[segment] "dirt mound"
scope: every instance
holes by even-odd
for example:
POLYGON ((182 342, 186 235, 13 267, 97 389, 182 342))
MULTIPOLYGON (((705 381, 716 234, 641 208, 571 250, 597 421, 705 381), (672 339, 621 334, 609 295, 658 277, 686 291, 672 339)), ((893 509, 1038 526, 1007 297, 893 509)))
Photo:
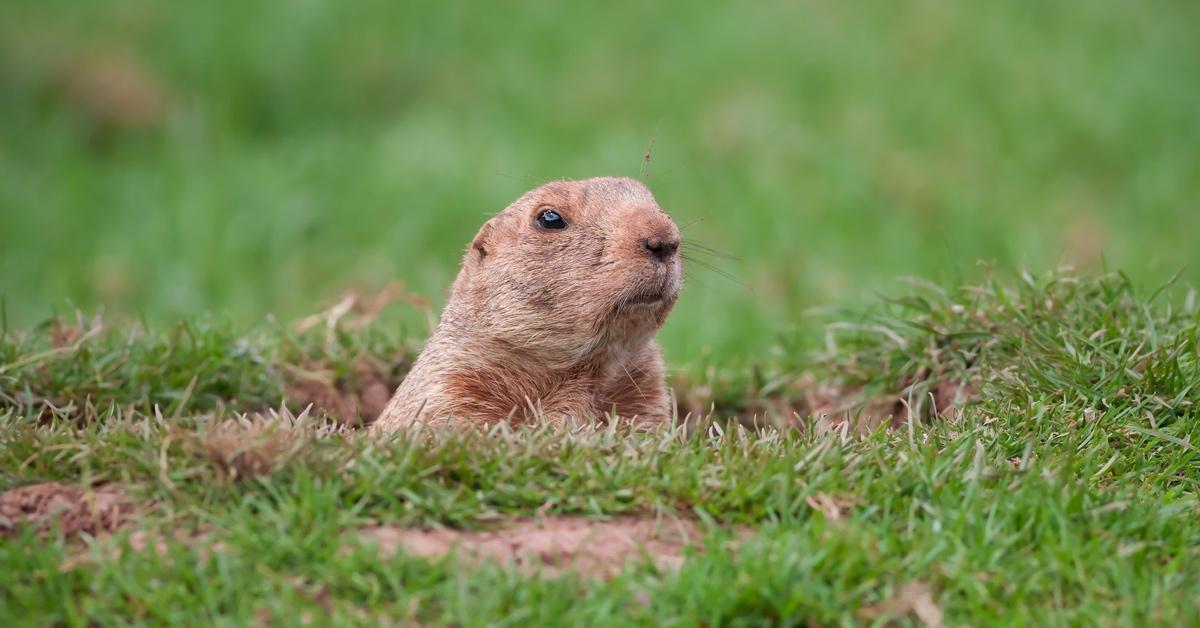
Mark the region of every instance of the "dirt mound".
POLYGON ((386 557, 400 550, 415 556, 437 558, 456 552, 458 559, 469 564, 490 560, 510 564, 525 573, 540 573, 552 576, 567 571, 573 571, 587 577, 612 578, 630 561, 649 560, 662 569, 672 569, 681 565, 686 548, 698 546, 704 535, 696 523, 688 520, 627 517, 609 520, 560 516, 520 522, 502 529, 490 531, 465 531, 446 529, 412 529, 384 526, 369 528, 360 531, 369 539, 375 542, 386 557))
POLYGON ((342 377, 335 377, 330 369, 316 362, 307 363, 292 371, 286 397, 289 406, 301 409, 311 405, 316 412, 327 414, 348 425, 359 426, 372 422, 384 409, 399 382, 399 378, 391 377, 379 366, 363 360, 354 365, 353 373, 342 377))
POLYGON ((717 401, 711 384, 691 381, 686 375, 676 377, 672 385, 678 393, 680 414, 703 426, 710 417, 723 417, 733 419, 747 428, 758 428, 764 425, 814 427, 821 429, 839 429, 848 424, 858 433, 866 433, 880 427, 897 428, 907 425, 913 416, 920 422, 953 419, 970 403, 979 398, 979 390, 976 383, 955 377, 931 377, 927 371, 920 371, 914 376, 896 384, 892 392, 868 391, 861 385, 849 385, 832 380, 823 380, 811 371, 788 379, 766 393, 750 392, 741 402, 717 401))
POLYGON ((94 535, 115 530, 128 521, 134 510, 133 503, 120 488, 110 485, 88 488, 82 488, 54 482, 48 482, 12 489, 0 494, 0 535, 7 536, 14 535, 24 525, 32 526, 41 533, 51 530, 56 523, 61 534, 68 537, 83 533, 94 535))
MULTIPOLYGON (((397 351, 386 357, 361 355, 353 363, 349 372, 338 374, 331 363, 315 356, 298 364, 285 368, 287 373, 286 400, 291 407, 304 408, 311 403, 315 414, 324 413, 347 425, 358 426, 370 423, 383 411, 416 356, 404 351, 397 351)), ((402 302, 424 312, 432 330, 437 319, 427 299, 410 292, 400 283, 393 283, 373 295, 355 289, 346 293, 340 301, 323 311, 300 320, 292 328, 298 335, 324 327, 325 334, 325 355, 336 354, 338 330, 345 332, 365 329, 374 324, 383 310, 393 303, 402 302)))
POLYGON ((859 390, 846 391, 832 386, 814 386, 806 391, 802 409, 797 412, 797 416, 809 416, 829 427, 838 427, 848 422, 864 433, 883 425, 893 428, 899 428, 907 424, 912 416, 916 416, 922 423, 936 419, 951 419, 963 407, 978 396, 976 388, 970 383, 954 380, 933 383, 917 382, 925 387, 914 384, 905 385, 901 393, 888 396, 867 397, 859 390))

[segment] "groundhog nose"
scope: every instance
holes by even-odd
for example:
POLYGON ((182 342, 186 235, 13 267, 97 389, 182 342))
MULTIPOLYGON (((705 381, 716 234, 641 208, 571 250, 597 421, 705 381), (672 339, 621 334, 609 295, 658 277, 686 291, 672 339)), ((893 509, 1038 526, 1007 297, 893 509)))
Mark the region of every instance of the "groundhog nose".
POLYGON ((680 244, 678 237, 666 237, 654 236, 649 238, 644 239, 642 243, 644 249, 659 261, 665 263, 669 261, 676 253, 680 244))

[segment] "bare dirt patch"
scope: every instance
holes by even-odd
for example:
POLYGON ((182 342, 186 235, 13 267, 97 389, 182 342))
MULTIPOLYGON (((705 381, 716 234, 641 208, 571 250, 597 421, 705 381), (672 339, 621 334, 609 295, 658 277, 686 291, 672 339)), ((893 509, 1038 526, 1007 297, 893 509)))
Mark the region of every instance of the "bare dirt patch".
POLYGON ((897 385, 894 393, 869 392, 862 387, 822 380, 809 371, 773 389, 769 394, 751 395, 736 408, 724 407, 712 399, 712 391, 706 386, 692 384, 684 378, 676 379, 675 389, 680 391, 679 412, 698 422, 712 415, 736 418, 745 427, 778 426, 811 426, 821 429, 840 429, 848 424, 855 432, 866 433, 880 427, 898 428, 907 424, 912 416, 923 422, 939 419, 952 419, 966 405, 978 398, 978 390, 972 383, 954 378, 936 379, 923 372, 897 385))
MULTIPOLYGON (((406 355, 382 360, 360 355, 353 362, 349 373, 338 375, 326 360, 310 359, 287 369, 288 379, 286 397, 290 406, 303 408, 310 405, 317 411, 331 416, 346 425, 359 426, 372 422, 384 409, 411 363, 411 357, 406 355)), ((352 289, 331 307, 298 321, 293 327, 294 331, 301 334, 324 328, 326 353, 333 353, 338 330, 351 331, 364 329, 374 324, 383 310, 393 303, 403 302, 425 313, 432 330, 435 318, 429 302, 419 295, 407 291, 402 283, 393 283, 371 296, 352 289)))
POLYGON ((59 532, 68 538, 83 533, 93 535, 110 532, 130 521, 135 510, 134 504, 119 487, 112 485, 83 488, 52 482, 48 482, 12 489, 0 494, 0 536, 10 536, 15 534, 25 525, 31 526, 40 532, 49 532, 57 522, 59 532))
POLYGON ((365 360, 360 360, 354 365, 352 374, 338 378, 327 366, 314 362, 310 362, 290 370, 289 383, 286 395, 289 406, 303 408, 310 406, 318 412, 334 417, 341 423, 352 426, 360 426, 371 422, 384 410, 394 390, 399 384, 399 378, 392 376, 384 369, 365 360))
POLYGON ((860 432, 866 432, 881 426, 896 428, 904 426, 915 416, 921 423, 937 419, 950 419, 963 407, 977 397, 977 391, 971 384, 959 381, 948 380, 926 385, 924 390, 915 390, 916 386, 906 386, 902 393, 888 396, 867 396, 860 390, 843 390, 832 387, 824 388, 820 387, 806 391, 803 410, 796 413, 800 416, 811 416, 820 424, 834 428, 850 422, 860 432))
POLYGON ((819 383, 814 375, 807 373, 796 382, 804 391, 801 416, 810 415, 816 420, 832 426, 838 426, 849 421, 858 423, 860 432, 884 425, 894 428, 907 424, 912 416, 919 421, 953 418, 958 411, 978 397, 978 389, 971 383, 957 378, 931 375, 927 370, 921 369, 912 377, 900 383, 894 393, 869 395, 860 387, 847 387, 830 383, 819 383))
POLYGON ((522 521, 501 529, 489 531, 466 531, 446 529, 416 529, 382 526, 363 529, 360 534, 377 544, 382 555, 389 556, 401 550, 410 555, 436 559, 454 553, 461 562, 476 564, 489 560, 512 565, 524 573, 540 573, 551 576, 570 571, 588 577, 607 579, 616 575, 630 562, 650 561, 660 569, 674 569, 680 565, 688 548, 698 546, 704 537, 702 529, 693 521, 682 519, 658 519, 647 517, 629 517, 607 520, 557 516, 533 521, 522 521))

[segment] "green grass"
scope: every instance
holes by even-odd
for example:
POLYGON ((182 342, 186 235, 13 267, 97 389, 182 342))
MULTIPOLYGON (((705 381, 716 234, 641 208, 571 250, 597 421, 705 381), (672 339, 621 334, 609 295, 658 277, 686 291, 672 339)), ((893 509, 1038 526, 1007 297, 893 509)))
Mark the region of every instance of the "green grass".
POLYGON ((79 486, 118 482, 142 504, 136 524, 93 542, 4 527, 0 537, 0 625, 331 623, 698 625, 919 623, 917 616, 871 617, 862 613, 914 585, 926 588, 951 625, 1195 625, 1200 614, 1200 328, 1195 241, 1200 229, 1200 82, 1196 78, 1198 4, 1181 2, 797 3, 512 4, 497 13, 432 2, 154 2, 150 0, 7 0, 0 9, 0 491, 52 479, 79 486), (367 295, 397 280, 439 308, 464 246, 485 218, 545 179, 640 173, 651 140, 654 156, 643 176, 689 239, 727 253, 688 260, 688 286, 661 336, 683 408, 715 413, 676 433, 468 431, 437 441, 376 443, 335 423, 366 411, 368 390, 397 384, 426 334, 430 309, 410 298, 363 327, 289 324, 349 291, 367 295), (533 578, 508 567, 385 557, 354 542, 363 523, 484 528, 538 512, 604 517, 633 513, 695 518, 706 528, 706 545, 675 572, 641 565, 606 583, 572 576, 533 578), (830 394, 848 421, 909 407, 919 421, 885 432, 808 429, 810 412, 827 408, 830 394), (230 447, 240 413, 267 414, 268 432, 230 447), (166 552, 111 550, 138 533, 167 533, 166 552), (841 519, 828 519, 808 502, 823 495, 849 505, 841 519), (972 401, 946 409, 944 389, 966 383, 972 401), (754 531, 730 551, 736 525, 754 531), (1080 270, 1042 275, 1065 260, 1080 270), (896 277, 922 277, 897 291, 896 277))
POLYGON ((1119 268, 1145 283, 1186 268, 1186 280, 1200 280, 1194 252, 1200 187, 1200 81, 1195 80, 1197 5, 1184 2, 996 2, 980 7, 950 2, 727 5, 610 3, 549 9, 540 3, 517 3, 497 16, 432 2, 285 3, 222 1, 170 6, 148 0, 10 1, 0 9, 0 281, 12 322, 28 327, 54 311, 99 307, 164 323, 215 311, 246 327, 271 313, 288 320, 353 286, 378 286, 395 279, 440 303, 464 247, 483 220, 535 184, 552 178, 639 173, 647 145, 656 138, 647 180, 691 238, 739 259, 708 259, 736 277, 736 283, 693 263, 692 281, 662 335, 669 357, 676 363, 700 361, 707 349, 732 359, 766 351, 813 306, 868 302, 899 275, 915 275, 950 284, 979 280, 978 260, 1045 270, 1067 259, 1086 269, 1119 268), (165 109, 144 128, 130 129, 62 85, 104 57, 141 68, 165 92, 165 109))
POLYGON ((411 619, 434 624, 588 623, 601 625, 858 623, 869 620, 860 613, 915 582, 927 587, 950 625, 1189 624, 1200 611, 1200 388, 1200 318, 1193 291, 1139 289, 1122 276, 1053 275, 992 280, 953 290, 918 285, 855 316, 828 321, 829 345, 818 334, 797 343, 813 347, 758 364, 749 380, 719 370, 678 385, 709 388, 727 410, 745 409, 801 394, 797 384, 769 385, 807 372, 861 394, 918 397, 937 381, 966 380, 979 390, 973 401, 947 417, 859 436, 836 429, 743 429, 726 422, 646 434, 605 427, 566 432, 545 428, 466 430, 437 438, 411 437, 383 443, 312 417, 270 419, 266 430, 216 453, 210 443, 241 398, 251 407, 273 398, 272 375, 284 362, 403 352, 403 339, 382 339, 370 328, 328 340, 273 327, 243 336, 218 325, 203 333, 98 334, 61 354, 45 355, 51 326, 4 336, 3 386, 53 398, 56 389, 110 391, 111 406, 50 414, 0 398, 0 489, 53 479, 77 485, 117 481, 146 505, 138 523, 90 546, 26 530, 0 542, 0 623, 174 622, 243 624, 270 616, 281 622, 371 623, 411 619), (607 583, 575 576, 535 578, 501 565, 467 566, 403 556, 388 558, 355 541, 354 529, 372 523, 478 528, 537 513, 594 516, 647 513, 698 519, 708 531, 704 552, 692 552, 677 572, 636 565, 607 583), (201 530, 201 540, 168 540, 165 553, 127 550, 115 561, 110 550, 135 531, 201 530), (187 363, 196 363, 197 380, 175 418, 146 416, 146 408, 178 401, 187 363), (848 505, 842 518, 829 518, 808 503, 821 494, 848 505), (736 549, 724 544, 738 524, 754 530, 736 549))

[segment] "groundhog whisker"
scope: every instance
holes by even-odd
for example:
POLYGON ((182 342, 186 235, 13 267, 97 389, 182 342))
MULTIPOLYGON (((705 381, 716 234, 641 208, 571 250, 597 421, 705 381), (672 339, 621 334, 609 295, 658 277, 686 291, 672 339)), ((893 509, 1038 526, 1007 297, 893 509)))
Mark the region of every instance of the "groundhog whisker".
POLYGON ((694 283, 698 285, 705 290, 709 290, 711 288, 704 282, 699 280, 696 275, 692 274, 687 271, 684 271, 683 274, 685 281, 690 284, 694 283))
POLYGON ((744 288, 748 287, 731 273, 723 269, 708 262, 685 254, 681 257, 689 264, 695 264, 720 276, 744 288))
POLYGON ((685 250, 690 250, 697 253, 705 254, 736 262, 742 261, 739 258, 694 240, 686 240, 681 243, 681 248, 685 250))

